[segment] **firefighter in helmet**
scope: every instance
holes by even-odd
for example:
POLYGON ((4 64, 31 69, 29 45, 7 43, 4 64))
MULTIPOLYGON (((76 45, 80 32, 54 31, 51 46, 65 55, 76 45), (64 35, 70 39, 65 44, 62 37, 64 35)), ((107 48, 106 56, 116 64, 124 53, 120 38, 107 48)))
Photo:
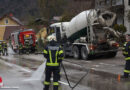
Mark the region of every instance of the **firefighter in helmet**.
POLYGON ((39 49, 38 44, 38 40, 36 40, 36 43, 35 52, 38 52, 38 47, 39 49))
POLYGON ((122 78, 128 78, 129 77, 130 69, 130 34, 127 34, 126 37, 126 42, 124 44, 123 50, 123 54, 125 57, 126 62, 125 66, 124 75, 123 74, 122 78))
POLYGON ((58 82, 58 81, 60 77, 59 72, 60 74, 60 64, 62 61, 64 57, 63 56, 63 50, 61 46, 56 42, 56 37, 55 39, 54 37, 50 39, 49 42, 49 43, 46 47, 43 52, 44 53, 44 57, 47 59, 46 66, 45 77, 44 86, 45 84, 44 90, 49 90, 50 80, 52 73, 53 75, 53 90, 58 90, 59 83, 58 82))
POLYGON ((4 40, 3 45, 3 55, 7 55, 6 56, 8 55, 7 48, 7 44, 4 40))
POLYGON ((2 43, 3 42, 0 42, 0 54, 1 56, 3 52, 2 43))

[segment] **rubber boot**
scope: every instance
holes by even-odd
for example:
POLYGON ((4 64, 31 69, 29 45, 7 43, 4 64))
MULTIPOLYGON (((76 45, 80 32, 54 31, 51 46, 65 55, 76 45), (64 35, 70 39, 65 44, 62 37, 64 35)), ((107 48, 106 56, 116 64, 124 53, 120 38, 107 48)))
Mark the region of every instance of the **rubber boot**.
POLYGON ((45 90, 49 90, 49 85, 44 85, 46 86, 42 89, 45 90))
POLYGON ((8 53, 6 53, 6 56, 8 56, 8 53))
POLYGON ((124 72, 124 75, 120 78, 129 78, 129 74, 124 72))
POLYGON ((53 86, 53 90, 58 90, 58 86, 53 86))

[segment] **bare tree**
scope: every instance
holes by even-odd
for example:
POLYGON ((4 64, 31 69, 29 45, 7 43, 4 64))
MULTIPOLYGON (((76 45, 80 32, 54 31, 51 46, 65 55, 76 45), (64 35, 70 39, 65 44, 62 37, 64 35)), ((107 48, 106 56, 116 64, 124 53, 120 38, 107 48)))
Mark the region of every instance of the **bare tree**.
POLYGON ((44 17, 48 19, 50 19, 54 16, 58 16, 62 14, 63 12, 63 8, 66 3, 66 0, 39 0, 39 4, 41 9, 41 12, 44 17))

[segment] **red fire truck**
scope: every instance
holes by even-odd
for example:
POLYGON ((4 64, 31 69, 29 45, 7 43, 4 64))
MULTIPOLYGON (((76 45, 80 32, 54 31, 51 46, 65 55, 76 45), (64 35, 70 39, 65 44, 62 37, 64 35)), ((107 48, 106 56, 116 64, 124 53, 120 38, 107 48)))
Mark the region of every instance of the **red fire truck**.
POLYGON ((26 29, 22 30, 19 30, 12 33, 11 34, 11 43, 12 49, 15 51, 13 52, 25 53, 29 52, 30 53, 34 53, 35 52, 36 42, 36 35, 33 29, 26 29))

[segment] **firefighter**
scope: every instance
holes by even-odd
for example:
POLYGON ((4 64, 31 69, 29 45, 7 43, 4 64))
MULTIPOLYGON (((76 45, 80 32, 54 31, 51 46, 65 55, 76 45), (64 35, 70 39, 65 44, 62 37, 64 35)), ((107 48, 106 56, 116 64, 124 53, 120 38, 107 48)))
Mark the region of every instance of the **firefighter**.
POLYGON ((35 52, 38 52, 38 48, 39 48, 37 39, 36 41, 35 52))
POLYGON ((0 55, 2 55, 3 51, 2 44, 0 41, 0 55))
POLYGON ((29 40, 25 40, 25 45, 26 53, 29 54, 29 40))
POLYGON ((3 42, 3 55, 7 55, 6 56, 8 55, 7 48, 7 43, 5 42, 3 42))
POLYGON ((22 52, 23 46, 20 42, 19 49, 19 54, 23 53, 22 52))
POLYGON ((60 64, 62 61, 64 57, 63 56, 63 50, 61 46, 57 43, 55 38, 52 38, 50 42, 44 50, 44 52, 43 50, 44 56, 47 60, 46 65, 45 77, 44 86, 45 84, 44 90, 49 90, 50 80, 52 73, 53 75, 53 90, 58 90, 59 83, 58 82, 60 78, 60 74, 59 76, 60 70, 60 64))
POLYGON ((127 34, 126 37, 126 42, 124 44, 123 50, 123 54, 125 57, 126 62, 125 66, 124 75, 123 74, 122 78, 128 78, 129 77, 130 69, 130 34, 127 34))

